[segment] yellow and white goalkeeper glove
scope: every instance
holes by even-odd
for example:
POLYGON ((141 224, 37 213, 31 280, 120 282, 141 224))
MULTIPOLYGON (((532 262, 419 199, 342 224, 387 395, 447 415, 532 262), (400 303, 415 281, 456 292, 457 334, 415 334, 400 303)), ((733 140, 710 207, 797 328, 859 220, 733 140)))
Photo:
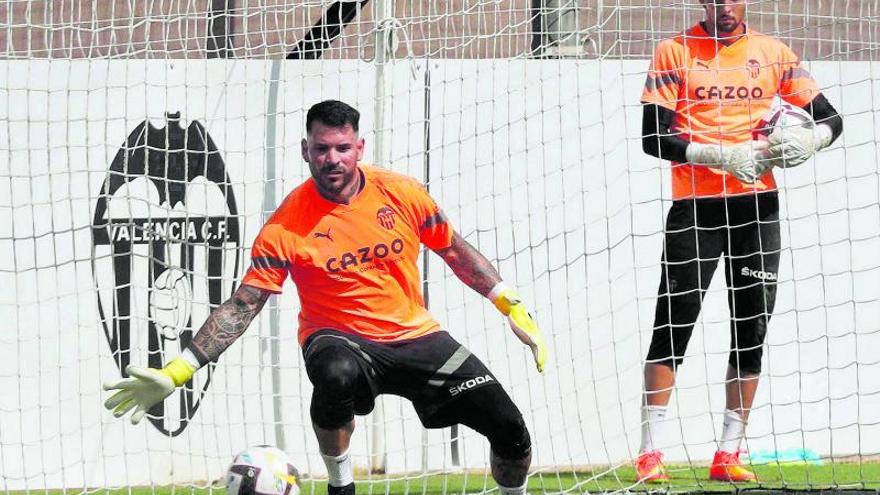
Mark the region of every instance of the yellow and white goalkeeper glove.
POLYGON ((105 401, 104 405, 106 409, 113 411, 113 415, 118 418, 125 414, 132 409, 136 409, 130 419, 132 424, 138 424, 150 409, 156 404, 162 401, 174 391, 176 387, 184 384, 192 377, 197 369, 190 362, 182 357, 177 357, 162 369, 147 368, 130 365, 125 368, 129 378, 103 383, 104 390, 120 390, 105 401))
POLYGON ((769 152, 773 159, 774 165, 782 167, 794 167, 803 163, 813 156, 817 151, 830 145, 833 138, 833 132, 828 124, 820 124, 811 128, 799 127, 789 127, 782 129, 777 129, 767 138, 770 145, 769 152))
POLYGON ((531 348, 538 371, 543 373, 548 352, 540 331, 516 291, 500 281, 490 292, 487 297, 491 300, 501 313, 508 317, 510 327, 514 334, 525 344, 531 348))

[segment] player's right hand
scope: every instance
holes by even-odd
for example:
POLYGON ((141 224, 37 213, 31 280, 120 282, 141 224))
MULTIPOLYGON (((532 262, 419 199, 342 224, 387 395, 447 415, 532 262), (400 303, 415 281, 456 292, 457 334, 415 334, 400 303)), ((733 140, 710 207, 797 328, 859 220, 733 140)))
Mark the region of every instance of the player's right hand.
POLYGON ((770 145, 767 141, 759 140, 753 140, 745 143, 734 145, 725 145, 694 143, 689 144, 686 151, 687 160, 693 164, 719 168, 732 175, 743 183, 752 184, 756 182, 762 174, 773 167, 768 161, 771 157, 768 149, 770 145))
POLYGON ((106 382, 102 385, 104 390, 119 390, 104 402, 105 409, 113 410, 113 415, 118 418, 126 414, 129 410, 136 409, 130 419, 132 424, 137 424, 154 405, 162 401, 173 392, 176 387, 185 383, 191 378, 195 371, 192 366, 179 356, 162 369, 146 368, 130 365, 125 368, 129 377, 121 380, 106 382))

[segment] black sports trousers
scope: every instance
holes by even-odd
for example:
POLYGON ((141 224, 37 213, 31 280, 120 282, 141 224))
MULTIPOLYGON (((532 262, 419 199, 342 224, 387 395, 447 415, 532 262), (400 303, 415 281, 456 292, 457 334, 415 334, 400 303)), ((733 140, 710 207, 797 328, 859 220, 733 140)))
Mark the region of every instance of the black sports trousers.
POLYGON ((705 295, 720 258, 724 258, 730 316, 730 364, 742 374, 758 374, 761 369, 762 348, 775 301, 780 255, 779 196, 774 192, 723 198, 707 198, 675 200, 667 216, 661 272, 652 338, 647 361, 677 367, 682 361, 705 295))

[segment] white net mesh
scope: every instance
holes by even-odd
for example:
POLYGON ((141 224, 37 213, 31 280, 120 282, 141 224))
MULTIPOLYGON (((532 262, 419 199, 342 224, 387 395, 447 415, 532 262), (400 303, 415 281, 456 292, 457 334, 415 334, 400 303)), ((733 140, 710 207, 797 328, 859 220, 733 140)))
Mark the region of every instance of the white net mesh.
MULTIPOLYGON (((369 160, 423 180, 461 234, 496 264, 507 281, 518 287, 547 336, 552 356, 545 375, 535 373, 530 356, 489 303, 460 283, 435 255, 428 256, 426 289, 430 308, 444 326, 492 369, 523 412, 534 443, 532 492, 640 490, 630 465, 639 448, 642 369, 653 322, 665 212, 670 206, 669 164, 642 154, 640 96, 654 44, 701 18, 696 1, 414 1, 330 2, 222 1, 106 2, 13 0, 0 5, 0 315, 0 464, 4 490, 212 487, 236 452, 251 444, 277 444, 311 479, 326 476, 308 416, 311 389, 296 340, 297 297, 289 284, 214 368, 199 371, 192 387, 172 396, 153 420, 135 427, 104 412, 101 381, 120 377, 120 363, 166 363, 237 283, 247 265, 249 247, 268 212, 309 175, 299 152, 307 107, 325 98, 342 99, 359 109, 369 160)), ((762 379, 745 442, 753 458, 816 455, 818 464, 761 467, 768 488, 878 487, 880 444, 880 283, 880 191, 876 130, 880 2, 872 0, 787 0, 750 3, 751 26, 777 36, 801 54, 828 98, 845 118, 843 138, 804 167, 779 172, 783 245, 777 304, 767 341, 762 379)), ((494 489, 485 440, 467 428, 423 431, 409 403, 387 396, 381 414, 358 419, 352 450, 361 492, 461 493, 494 489)), ((704 470, 720 436, 729 318, 721 271, 710 288, 671 403, 672 434, 663 440, 676 479, 673 490, 732 489, 706 483, 704 470)))

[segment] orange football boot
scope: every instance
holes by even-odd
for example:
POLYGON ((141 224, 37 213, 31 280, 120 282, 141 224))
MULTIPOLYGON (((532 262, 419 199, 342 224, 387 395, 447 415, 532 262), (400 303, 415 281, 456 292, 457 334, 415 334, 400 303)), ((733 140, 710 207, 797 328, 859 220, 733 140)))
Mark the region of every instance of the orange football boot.
POLYGON ((639 482, 652 483, 662 483, 670 480, 662 461, 663 454, 659 451, 652 451, 650 452, 644 452, 639 455, 635 463, 635 468, 639 482))
POLYGON ((743 465, 739 457, 739 452, 733 453, 721 451, 717 451, 714 456, 713 462, 709 471, 709 479, 714 481, 735 482, 757 482, 757 478, 755 474, 743 465))

